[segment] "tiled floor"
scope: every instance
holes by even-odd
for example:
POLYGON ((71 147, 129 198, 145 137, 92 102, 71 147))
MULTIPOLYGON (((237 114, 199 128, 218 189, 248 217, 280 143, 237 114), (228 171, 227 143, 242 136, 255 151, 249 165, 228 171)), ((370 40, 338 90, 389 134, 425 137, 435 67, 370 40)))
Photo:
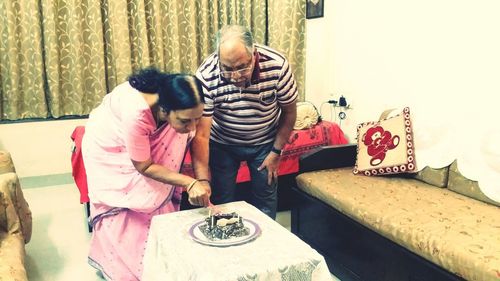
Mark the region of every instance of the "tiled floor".
POLYGON ((33 281, 94 280, 101 280, 87 263, 88 247, 90 236, 85 227, 85 219, 83 205, 79 205, 79 194, 75 185, 61 185, 51 187, 29 188, 23 191, 33 213, 33 232, 31 241, 26 246, 27 257, 26 266, 29 280, 33 281))
MULTIPOLYGON (((88 265, 87 260, 88 247, 90 236, 86 228, 84 206, 79 204, 79 192, 74 184, 47 187, 29 188, 23 191, 33 213, 33 232, 31 241, 26 246, 27 255, 26 264, 29 281, 65 281, 70 280, 101 281, 102 279, 96 274, 95 270, 88 265)), ((278 212, 277 221, 286 228, 290 230, 290 211, 278 212)))

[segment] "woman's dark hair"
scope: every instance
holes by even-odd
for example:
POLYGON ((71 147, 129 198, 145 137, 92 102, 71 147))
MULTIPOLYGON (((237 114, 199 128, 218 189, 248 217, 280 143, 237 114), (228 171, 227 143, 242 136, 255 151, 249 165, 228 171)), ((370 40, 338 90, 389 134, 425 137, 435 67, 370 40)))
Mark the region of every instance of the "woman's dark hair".
POLYGON ((131 75, 128 79, 130 85, 137 90, 144 93, 157 93, 158 89, 158 85, 159 79, 164 74, 157 69, 153 67, 148 67, 150 68, 141 69, 131 75))
POLYGON ((192 108, 204 102, 202 87, 201 82, 193 75, 177 73, 178 74, 170 74, 164 73, 154 68, 150 67, 145 69, 140 70, 135 74, 131 75, 128 80, 131 86, 137 90, 144 93, 158 93, 159 97, 158 105, 168 112, 172 110, 179 110, 192 108))

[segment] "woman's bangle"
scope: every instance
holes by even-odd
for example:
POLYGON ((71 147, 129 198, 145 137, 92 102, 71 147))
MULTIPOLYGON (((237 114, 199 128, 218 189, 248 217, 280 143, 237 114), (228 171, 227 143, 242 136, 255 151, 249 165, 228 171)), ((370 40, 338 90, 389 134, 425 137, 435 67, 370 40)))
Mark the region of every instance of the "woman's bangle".
POLYGON ((193 187, 199 180, 195 179, 186 187, 186 192, 189 192, 193 187))
POLYGON ((189 192, 194 186, 197 182, 201 182, 205 181, 209 183, 210 184, 211 184, 210 180, 206 179, 194 179, 186 188, 186 192, 189 192))

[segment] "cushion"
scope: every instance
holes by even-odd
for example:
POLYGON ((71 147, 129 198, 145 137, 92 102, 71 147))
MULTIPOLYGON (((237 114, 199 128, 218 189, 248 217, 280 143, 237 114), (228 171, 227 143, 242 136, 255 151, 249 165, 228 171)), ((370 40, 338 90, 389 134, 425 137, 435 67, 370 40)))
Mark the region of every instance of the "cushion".
POLYGON ((450 166, 448 185, 448 189, 452 190, 458 193, 478 200, 484 202, 492 204, 500 207, 500 202, 493 201, 484 194, 481 190, 479 186, 477 181, 473 181, 466 178, 466 177, 462 176, 458 169, 456 160, 450 166))
POLYGON ((21 281, 28 280, 27 275, 24 264, 25 258, 25 250, 23 238, 20 234, 8 234, 0 232, 1 249, 0 250, 0 280, 10 280, 21 281))
POLYGON ((410 174, 410 177, 412 177, 419 180, 437 187, 445 187, 448 185, 449 167, 450 166, 448 166, 441 168, 433 168, 426 166, 428 167, 426 167, 420 171, 414 174, 410 174))
POLYGON ((5 203, 6 201, 2 192, 0 192, 0 233, 9 231, 8 230, 7 223, 6 204, 5 203))
POLYGON ((320 119, 320 116, 316 108, 312 103, 308 102, 298 102, 297 105, 297 116, 296 121, 294 125, 294 130, 298 130, 310 128, 318 123, 320 119))
POLYGON ((406 173, 416 170, 416 165, 414 149, 412 125, 410 115, 410 109, 406 107, 403 112, 395 116, 386 118, 392 110, 387 110, 382 113, 379 120, 362 123, 357 128, 357 135, 358 147, 356 163, 353 171, 355 174, 362 173, 368 176, 373 175, 406 173))
POLYGON ((9 152, 0 150, 0 174, 11 172, 15 172, 15 170, 14 165, 9 152))
POLYGON ((4 174, 0 174, 0 192, 3 198, 2 203, 5 208, 6 218, 7 224, 6 229, 9 234, 18 234, 24 238, 24 242, 27 243, 30 241, 32 232, 32 214, 28 204, 24 197, 17 175, 14 173, 6 173, 4 174))

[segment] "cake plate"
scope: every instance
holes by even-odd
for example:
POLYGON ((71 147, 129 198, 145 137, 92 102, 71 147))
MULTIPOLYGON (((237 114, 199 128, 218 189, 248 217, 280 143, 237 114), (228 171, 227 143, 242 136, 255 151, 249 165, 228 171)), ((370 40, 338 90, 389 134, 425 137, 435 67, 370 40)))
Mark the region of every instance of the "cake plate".
POLYGON ((244 236, 240 237, 233 237, 228 239, 218 240, 210 240, 203 234, 199 228, 199 226, 205 223, 205 220, 202 220, 193 224, 189 230, 189 234, 192 239, 197 242, 204 245, 219 247, 224 247, 240 245, 247 243, 253 240, 259 236, 261 232, 261 230, 257 223, 243 217, 243 222, 245 226, 249 228, 249 235, 244 236))

